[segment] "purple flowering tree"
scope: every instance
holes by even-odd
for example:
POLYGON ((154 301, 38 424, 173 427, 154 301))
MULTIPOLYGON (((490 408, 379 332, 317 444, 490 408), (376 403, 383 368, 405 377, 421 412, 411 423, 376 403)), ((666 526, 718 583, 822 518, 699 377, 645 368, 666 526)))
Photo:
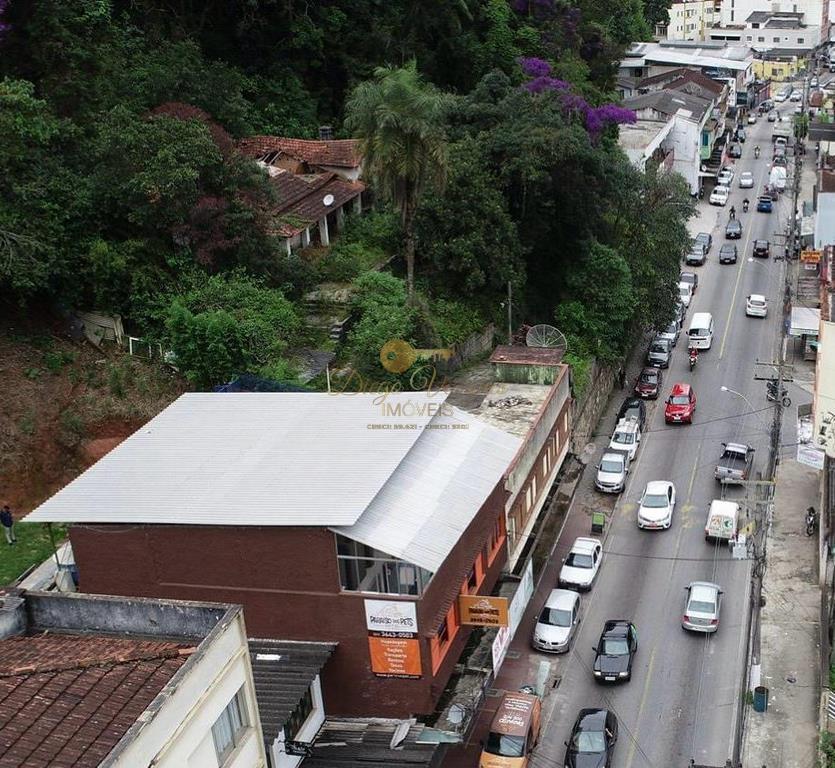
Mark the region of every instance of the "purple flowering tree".
POLYGON ((2 41, 3 36, 11 29, 11 25, 4 20, 4 15, 10 4, 11 0, 0 0, 0 41, 2 41))

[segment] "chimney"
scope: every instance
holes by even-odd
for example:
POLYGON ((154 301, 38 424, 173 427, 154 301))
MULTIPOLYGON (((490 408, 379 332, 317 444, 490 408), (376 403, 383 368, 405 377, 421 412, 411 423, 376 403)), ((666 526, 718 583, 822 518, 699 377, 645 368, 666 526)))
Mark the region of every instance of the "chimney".
POLYGON ((327 125, 325 126, 319 126, 319 139, 323 141, 333 140, 333 130, 331 126, 327 125))

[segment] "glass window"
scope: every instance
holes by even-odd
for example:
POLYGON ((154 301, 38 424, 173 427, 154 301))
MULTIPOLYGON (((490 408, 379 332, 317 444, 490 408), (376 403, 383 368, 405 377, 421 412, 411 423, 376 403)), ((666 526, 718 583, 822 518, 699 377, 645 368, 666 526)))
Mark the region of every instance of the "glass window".
POLYGON ((241 688, 234 696, 218 718, 212 727, 212 735, 218 762, 222 765, 231 752, 241 743, 241 739, 248 726, 247 714, 243 690, 241 688))
POLYGON ((473 592, 477 589, 478 583, 475 564, 474 564, 469 574, 467 581, 467 592, 473 592))
POLYGON ((438 629, 436 634, 438 642, 440 646, 444 646, 449 640, 449 631, 447 619, 445 616, 438 629))
POLYGON ((309 687, 306 691, 304 696, 292 713, 284 727, 284 733, 285 741, 294 741, 314 708, 312 689, 309 687))
POLYGON ((385 553, 337 534, 337 556, 341 588, 348 591, 371 592, 393 594, 420 595, 432 577, 431 573, 411 563, 393 557, 385 553))
POLYGON ((797 41, 799 44, 803 44, 805 42, 804 38, 800 38, 800 36, 797 40, 797 41))

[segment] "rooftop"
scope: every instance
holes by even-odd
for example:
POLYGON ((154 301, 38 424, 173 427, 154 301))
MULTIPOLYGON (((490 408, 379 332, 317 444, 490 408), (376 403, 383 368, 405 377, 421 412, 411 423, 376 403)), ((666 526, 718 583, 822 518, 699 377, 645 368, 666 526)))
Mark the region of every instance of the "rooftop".
POLYGON ((495 348, 490 358, 490 363, 502 363, 524 365, 558 366, 561 362, 564 355, 564 350, 557 348, 530 347, 522 345, 500 345, 495 348))
POLYGON ((682 110, 699 120, 711 109, 712 101, 713 100, 681 91, 660 90, 637 95, 623 101, 623 106, 634 111, 639 111, 643 109, 651 109, 661 114, 671 116, 682 110))
POLYGON ((355 168, 361 165, 362 159, 359 149, 359 141, 355 139, 337 140, 313 140, 268 136, 245 137, 238 144, 240 152, 249 158, 273 161, 279 154, 314 165, 349 168, 355 168))
POLYGON ((746 18, 746 23, 750 24, 757 23, 762 24, 774 18, 793 18, 799 21, 802 19, 804 14, 801 12, 788 12, 758 11, 754 11, 746 18))
POLYGON ((650 145, 661 132, 667 130, 668 121, 662 120, 638 120, 633 124, 624 124, 619 127, 619 136, 618 143, 625 150, 643 150, 650 145))
POLYGON ((658 42, 634 42, 627 51, 620 65, 633 66, 642 65, 648 62, 660 64, 692 66, 743 71, 749 67, 752 59, 749 48, 741 45, 729 45, 723 41, 662 41, 658 42))
POLYGON ((497 382, 493 384, 477 407, 470 409, 471 413, 486 423, 520 438, 525 438, 536 419, 552 388, 548 385, 497 382))
POLYGON ((33 768, 94 768, 150 725, 175 684, 174 676, 195 659, 213 628, 241 610, 237 607, 208 604, 34 592, 6 595, 0 606, 0 733, 0 765, 33 768))

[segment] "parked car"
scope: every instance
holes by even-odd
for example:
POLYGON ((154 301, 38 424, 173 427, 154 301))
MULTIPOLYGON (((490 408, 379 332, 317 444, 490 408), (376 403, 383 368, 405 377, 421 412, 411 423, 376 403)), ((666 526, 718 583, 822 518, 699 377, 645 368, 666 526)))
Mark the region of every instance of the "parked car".
POLYGON ((790 96, 790 101, 795 102, 801 102, 803 97, 802 92, 799 90, 792 92, 790 96))
POLYGON ((692 246, 685 258, 685 263, 688 265, 702 266, 706 260, 706 254, 701 244, 696 243, 692 246))
POLYGON ((745 143, 747 137, 746 132, 744 128, 741 127, 737 130, 736 135, 737 141, 742 142, 740 143, 745 143))
POLYGON ((764 114, 774 109, 774 105, 772 100, 767 99, 762 102, 758 105, 758 110, 759 114, 764 114))
POLYGON ((667 529, 671 527, 676 499, 675 485, 668 481, 650 481, 647 485, 639 503, 637 518, 638 527, 642 529, 667 529))
POLYGON ((730 187, 735 174, 733 169, 730 167, 725 167, 717 174, 716 185, 719 186, 725 186, 730 187))
POLYGON ((647 355, 647 363, 652 366, 663 368, 669 367, 672 347, 669 341, 660 337, 656 337, 650 344, 647 355))
POLYGON ((637 630, 632 622, 625 620, 606 620, 598 644, 592 649, 596 652, 593 664, 593 672, 596 682, 618 682, 631 680, 633 662, 638 646, 637 630))
POLYGON ((639 397, 628 397, 623 402, 617 416, 616 424, 625 419, 633 419, 637 421, 642 432, 645 428, 646 416, 646 405, 639 397))
POLYGON ((600 541, 592 538, 578 537, 574 542, 562 566, 559 576, 559 586, 564 587, 571 587, 583 590, 590 589, 598 573, 602 559, 602 546, 600 541))
POLYGON ((739 484, 747 480, 753 465, 754 453, 754 448, 747 444, 735 443, 723 443, 723 450, 714 472, 715 478, 720 482, 726 484, 739 484))
POLYGON ((656 399, 659 395, 662 384, 662 375, 659 369, 652 367, 646 367, 641 372, 636 382, 634 389, 635 394, 642 398, 651 399, 656 399))
POLYGON ((816 88, 819 86, 819 82, 817 77, 812 77, 809 84, 811 88, 816 88))
POLYGON ((681 620, 682 626, 685 630, 707 633, 712 633, 717 631, 719 623, 723 591, 719 585, 710 582, 694 581, 685 588, 686 596, 683 615, 681 620))
POLYGON ((760 212, 771 213, 773 209, 773 203, 772 199, 770 195, 763 195, 758 198, 757 205, 757 211, 760 212))
POLYGON ((679 282, 686 282, 691 284, 692 288, 692 292, 694 295, 698 287, 698 277, 697 273, 684 271, 680 273, 679 282))
POLYGON ((725 235, 726 239, 741 239, 742 231, 742 225, 739 219, 734 218, 729 220, 726 225, 725 235))
POLYGON ((772 167, 778 167, 787 168, 787 158, 784 152, 783 154, 777 154, 772 160, 772 167))
POLYGON ((739 183, 739 187, 743 189, 754 188, 754 176, 752 172, 748 171, 745 171, 740 174, 739 183))
POLYGON ((747 120, 747 124, 749 125, 753 125, 757 123, 757 114, 753 112, 748 115, 747 120))
POLYGON ((770 241, 762 239, 756 239, 753 244, 753 256, 756 257, 769 258, 770 254, 770 241))
POLYGON ((721 246, 719 254, 719 260, 720 264, 729 263, 737 263, 738 253, 736 244, 725 243, 721 246))
POLYGON ((581 709, 573 726, 570 737, 566 743, 565 768, 609 768, 618 734, 618 725, 616 717, 611 711, 603 709, 581 709))
POLYGON ((687 308, 689 307, 692 297, 692 287, 690 283, 682 282, 678 284, 679 298, 680 302, 687 308))
POLYGON ((662 338, 668 340, 674 348, 676 346, 680 332, 680 327, 676 319, 656 335, 662 338))
POLYGON ((725 206, 728 200, 730 191, 728 186, 716 186, 711 194, 709 198, 709 204, 714 205, 725 206))
POLYGON ((777 121, 778 117, 778 113, 775 111, 770 111, 767 117, 767 121, 772 123, 777 121))
POLYGON ((736 158, 742 158, 742 148, 741 144, 737 143, 732 143, 728 149, 728 153, 729 157, 736 158))
POLYGON ((595 487, 603 493, 620 493, 624 488, 629 469, 629 458, 627 452, 617 451, 606 451, 597 467, 597 473, 595 479, 595 487))
POLYGON ((694 239, 694 243, 701 243, 706 254, 710 252, 712 248, 713 243, 711 234, 706 232, 699 232, 694 239))
POLYGON ((692 423, 693 418, 696 408, 696 397, 694 391, 690 385, 686 383, 675 383, 672 388, 670 395, 666 401, 665 410, 665 423, 692 423))
POLYGON ((535 625, 532 638, 532 645, 536 650, 555 653, 563 653, 568 651, 580 621, 580 595, 574 591, 562 589, 554 589, 550 593, 540 614, 535 625))
POLYGON ((760 317, 765 318, 767 315, 767 300, 765 296, 758 294, 752 294, 746 297, 746 316, 753 317, 760 317))
POLYGON ((628 453, 630 461, 634 460, 641 440, 642 431, 636 419, 622 419, 616 426, 609 444, 609 449, 623 451, 628 453))

